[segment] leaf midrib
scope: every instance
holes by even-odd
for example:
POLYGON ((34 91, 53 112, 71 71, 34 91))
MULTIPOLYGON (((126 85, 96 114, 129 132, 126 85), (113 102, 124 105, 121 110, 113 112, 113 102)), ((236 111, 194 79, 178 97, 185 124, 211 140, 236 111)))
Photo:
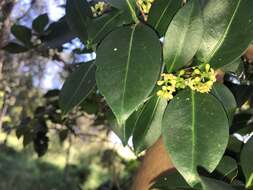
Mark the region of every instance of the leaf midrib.
MULTIPOLYGON (((148 126, 151 124, 154 118, 156 111, 157 113, 157 108, 159 104, 160 100, 160 98, 157 98, 154 109, 153 110, 148 122, 147 125, 148 126)), ((144 131, 143 135, 146 135, 147 131, 151 128, 147 128, 147 126, 144 131)))
MULTIPOLYGON (((82 24, 86 27, 86 20, 84 20, 84 18, 82 14, 83 13, 81 13, 79 8, 80 8, 78 5, 76 0, 72 1, 74 2, 74 7, 76 8, 77 14, 78 14, 82 24)), ((79 31, 78 29, 78 33, 81 33, 79 31)))
POLYGON ((193 172, 194 174, 194 172, 196 168, 195 169, 196 159, 195 161, 196 155, 195 156, 196 152, 196 150, 195 152, 196 146, 196 137, 195 139, 196 133, 196 119, 195 110, 196 112, 195 108, 196 104, 195 103, 195 92, 193 91, 191 91, 192 107, 192 125, 191 123, 192 131, 192 169, 191 169, 193 172))
POLYGON ((97 32, 93 38, 94 41, 98 35, 108 26, 111 22, 121 14, 121 12, 119 12, 116 14, 110 19, 106 22, 105 23, 101 29, 97 32))
POLYGON ((187 26, 186 28, 185 26, 184 33, 181 39, 182 39, 179 44, 179 49, 178 47, 174 58, 173 61, 168 70, 168 72, 171 72, 173 69, 175 65, 175 63, 177 59, 179 54, 182 52, 183 46, 184 43, 187 35, 187 31, 189 30, 189 24, 191 21, 192 16, 195 5, 193 3, 191 13, 188 19, 187 26))
POLYGON ((233 22, 237 12, 240 6, 242 0, 238 0, 238 2, 235 9, 234 13, 233 13, 228 25, 222 36, 215 46, 214 48, 209 55, 208 55, 206 60, 204 61, 208 63, 212 58, 221 46, 225 40, 228 33, 233 22))
POLYGON ((235 171, 239 168, 235 167, 231 169, 223 175, 225 176, 223 177, 226 177, 234 171, 235 171))
MULTIPOLYGON (((132 49, 133 39, 134 33, 137 26, 138 25, 135 25, 132 30, 129 43, 128 53, 126 65, 126 69, 124 78, 123 82, 122 101, 121 109, 121 113, 124 113, 125 98, 126 88, 127 81, 128 77, 129 69, 130 62, 132 49)), ((121 121, 122 122, 125 120, 121 121)))
POLYGON ((154 28, 157 30, 158 26, 160 23, 162 19, 162 18, 164 15, 166 11, 172 2, 172 0, 168 2, 170 3, 167 4, 167 6, 165 6, 165 8, 162 12, 162 13, 159 18, 157 22, 158 23, 156 23, 154 28))

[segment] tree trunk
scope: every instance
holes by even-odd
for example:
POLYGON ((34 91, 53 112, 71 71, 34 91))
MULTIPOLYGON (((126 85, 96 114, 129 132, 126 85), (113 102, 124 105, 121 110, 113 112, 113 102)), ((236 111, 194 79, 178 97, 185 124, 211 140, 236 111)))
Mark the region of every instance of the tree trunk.
POLYGON ((132 190, 148 190, 151 186, 153 182, 156 178, 164 173, 169 171, 174 168, 170 159, 167 152, 166 153, 165 147, 163 143, 162 137, 160 137, 156 143, 148 150, 147 151, 144 157, 144 159, 138 171, 133 183, 132 190))

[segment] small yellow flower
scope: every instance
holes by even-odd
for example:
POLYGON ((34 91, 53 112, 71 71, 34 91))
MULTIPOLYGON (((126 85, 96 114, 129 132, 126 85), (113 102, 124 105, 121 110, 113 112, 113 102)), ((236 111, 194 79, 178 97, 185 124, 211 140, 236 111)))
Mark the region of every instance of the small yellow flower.
POLYGON ((145 14, 148 14, 151 8, 152 4, 154 1, 155 0, 137 0, 137 4, 139 7, 139 8, 141 11, 142 12, 145 14))
POLYGON ((157 81, 157 85, 160 86, 164 84, 164 81, 157 81))
POLYGON ((210 69, 210 64, 206 64, 205 67, 206 72, 208 72, 210 69))
POLYGON ((195 69, 193 73, 196 74, 200 74, 201 73, 199 69, 195 69))
POLYGON ((92 12, 94 17, 101 16, 104 12, 106 5, 106 3, 101 1, 102 2, 99 2, 93 6, 91 8, 92 12))
POLYGON ((185 74, 185 70, 180 70, 178 74, 178 76, 183 76, 185 74))
POLYGON ((186 88, 187 86, 192 90, 202 93, 207 93, 211 90, 213 85, 216 80, 215 73, 214 71, 209 64, 204 64, 197 67, 195 67, 191 68, 192 74, 191 72, 189 76, 189 72, 184 70, 180 70, 176 75, 169 73, 171 74, 167 74, 165 73, 161 74, 161 79, 157 83, 158 86, 161 86, 161 90, 158 91, 157 94, 160 97, 170 100, 173 98, 173 93, 177 90, 186 88))

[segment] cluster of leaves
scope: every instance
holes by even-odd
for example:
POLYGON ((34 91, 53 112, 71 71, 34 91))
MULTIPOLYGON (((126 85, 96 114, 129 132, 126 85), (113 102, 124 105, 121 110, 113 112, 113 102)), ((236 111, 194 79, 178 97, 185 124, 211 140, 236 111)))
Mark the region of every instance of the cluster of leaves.
MULTIPOLYGON (((218 189, 237 189, 252 188, 253 182, 253 171, 251 162, 252 156, 252 139, 235 153, 241 156, 235 160, 224 153, 230 150, 228 144, 233 138, 233 126, 238 126, 241 121, 240 114, 240 107, 252 96, 252 87, 234 74, 225 74, 225 83, 215 83, 210 93, 200 93, 187 88, 176 92, 173 99, 169 101, 156 96, 156 84, 161 73, 175 73, 182 69, 209 63, 212 68, 227 71, 232 71, 241 64, 240 58, 253 40, 253 0, 237 0, 233 1, 225 0, 189 0, 186 4, 182 1, 166 0, 154 0, 149 12, 144 15, 134 0, 108 0, 108 5, 101 16, 93 17, 92 8, 93 4, 83 0, 67 0, 65 19, 72 34, 78 37, 86 46, 83 52, 88 49, 96 54, 96 60, 81 64, 69 77, 64 84, 60 97, 60 105, 63 114, 69 113, 75 106, 79 106, 97 86, 99 93, 103 95, 114 116, 113 129, 121 138, 125 145, 132 135, 135 152, 139 153, 150 146, 162 135, 169 154, 177 170, 176 175, 178 180, 174 180, 174 173, 169 176, 175 184, 167 183, 162 189, 188 188, 209 190, 218 189), (226 182, 220 182, 211 178, 218 177, 226 182), (236 109, 238 117, 233 120, 236 109)), ((25 44, 28 41, 20 40, 19 35, 15 35, 17 39, 25 44)), ((237 145, 231 144, 232 149, 237 145)), ((248 132, 252 132, 250 125, 248 132)), ((252 80, 250 75, 247 80, 252 80)), ((65 33, 61 30, 61 36, 65 33)))
POLYGON ((57 99, 59 92, 54 90, 55 91, 50 91, 43 96, 46 98, 46 102, 44 106, 40 106, 36 108, 35 112, 33 117, 29 117, 23 118, 19 126, 18 126, 16 130, 16 134, 17 138, 23 138, 23 145, 24 147, 31 143, 33 143, 34 147, 34 150, 37 152, 38 156, 42 156, 47 152, 49 139, 47 135, 48 131, 48 121, 50 121, 54 123, 63 123, 60 110, 58 104, 58 99, 57 99))

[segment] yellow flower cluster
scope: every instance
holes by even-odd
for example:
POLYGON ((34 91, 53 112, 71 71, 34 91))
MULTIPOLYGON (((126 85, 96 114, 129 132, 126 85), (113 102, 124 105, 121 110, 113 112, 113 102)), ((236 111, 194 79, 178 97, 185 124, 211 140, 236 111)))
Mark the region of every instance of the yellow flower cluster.
POLYGON ((99 2, 93 6, 91 6, 91 9, 94 17, 101 16, 104 12, 106 5, 106 3, 101 1, 102 2, 99 2))
POLYGON ((155 1, 153 0, 137 0, 137 4, 139 7, 142 13, 147 14, 149 13, 151 7, 153 2, 155 1))
POLYGON ((157 85, 162 87, 161 88, 157 93, 157 96, 170 100, 173 99, 173 93, 177 90, 183 89, 187 87, 188 87, 193 90, 202 93, 206 93, 210 92, 214 82, 216 81, 215 73, 213 69, 211 68, 209 64, 206 64, 184 70, 181 70, 177 73, 175 75, 170 73, 170 74, 163 73, 161 76, 161 80, 157 81, 157 85))
POLYGON ((213 84, 216 80, 215 73, 213 69, 211 68, 209 64, 204 64, 206 65, 202 65, 196 68, 195 66, 193 69, 192 76, 187 81, 187 85, 193 90, 195 90, 201 93, 209 93, 212 88, 213 84))

